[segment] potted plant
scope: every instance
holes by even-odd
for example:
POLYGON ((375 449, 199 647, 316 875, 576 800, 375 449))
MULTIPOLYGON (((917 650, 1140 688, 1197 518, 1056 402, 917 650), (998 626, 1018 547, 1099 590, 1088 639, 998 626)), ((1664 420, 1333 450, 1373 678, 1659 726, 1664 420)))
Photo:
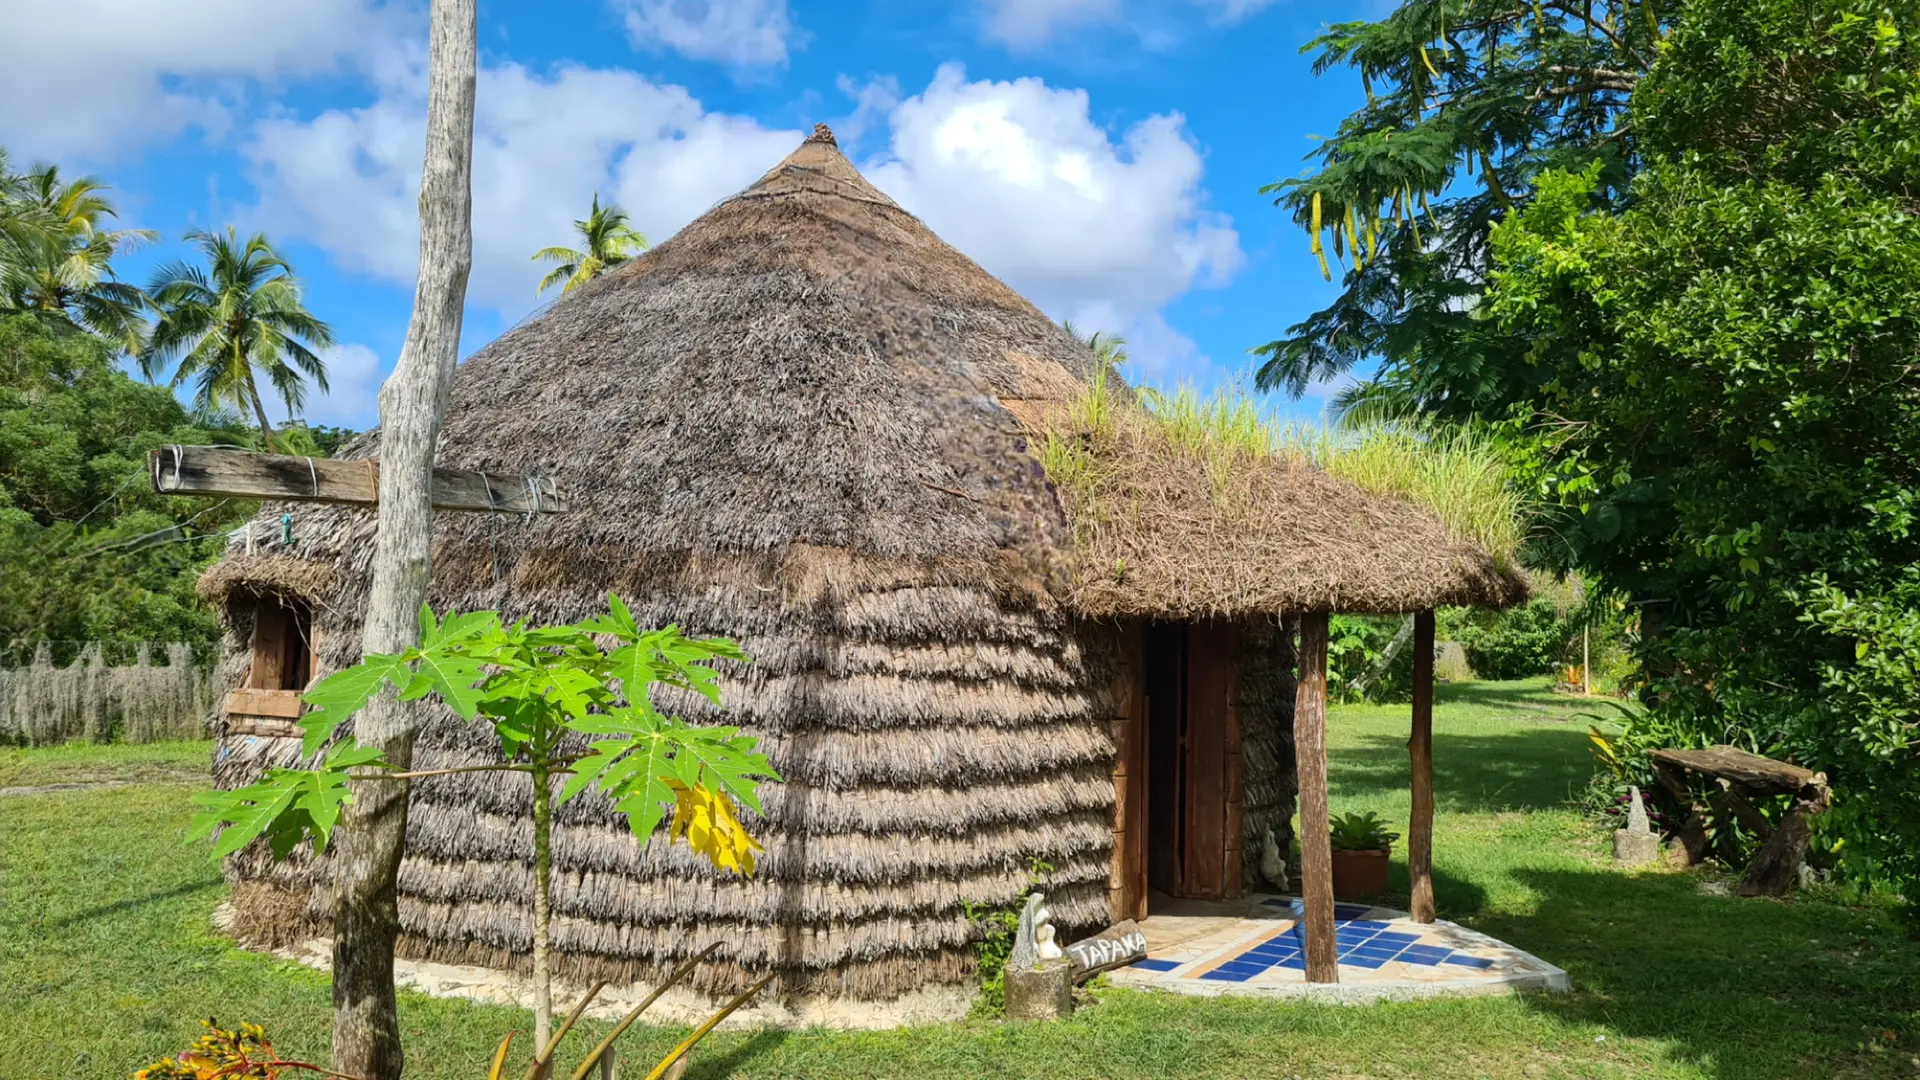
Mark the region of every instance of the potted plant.
POLYGON ((1331 822, 1332 881, 1335 897, 1344 900, 1367 899, 1375 896, 1385 890, 1391 845, 1400 835, 1388 830, 1385 822, 1372 812, 1363 815, 1350 813, 1334 817, 1331 822))

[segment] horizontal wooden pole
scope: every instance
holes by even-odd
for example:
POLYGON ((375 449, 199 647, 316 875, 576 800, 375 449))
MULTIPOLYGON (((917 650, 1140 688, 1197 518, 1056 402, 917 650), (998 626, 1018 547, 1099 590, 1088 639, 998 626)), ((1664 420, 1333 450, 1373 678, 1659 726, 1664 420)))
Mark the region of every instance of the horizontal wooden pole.
MULTIPOLYGON (((174 445, 155 449, 149 454, 150 476, 156 493, 371 506, 378 503, 378 462, 264 454, 216 447, 174 445)), ((525 514, 567 512, 566 499, 548 478, 441 468, 433 470, 432 501, 434 509, 525 514)))

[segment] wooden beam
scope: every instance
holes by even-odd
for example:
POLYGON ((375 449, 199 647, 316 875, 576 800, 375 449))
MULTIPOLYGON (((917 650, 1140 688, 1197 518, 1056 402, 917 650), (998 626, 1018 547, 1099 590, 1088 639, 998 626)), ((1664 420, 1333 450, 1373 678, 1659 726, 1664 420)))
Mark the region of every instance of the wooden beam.
POLYGON ((1432 771, 1432 723, 1435 629, 1435 616, 1433 610, 1423 610, 1414 615, 1414 648, 1412 675, 1412 723, 1409 743, 1412 808, 1409 829, 1408 863, 1411 888, 1411 918, 1418 923, 1433 923, 1436 916, 1431 873, 1434 802, 1432 771))
MULTIPOLYGON (((173 445, 154 449, 149 456, 150 476, 156 493, 371 506, 378 503, 379 462, 265 454, 214 447, 173 445)), ((434 509, 504 513, 565 513, 567 502, 550 478, 443 468, 433 470, 432 499, 434 509)))
POLYGON ((1307 981, 1315 983, 1338 983, 1325 735, 1326 713, 1326 669, 1329 617, 1327 612, 1307 612, 1301 618, 1298 685, 1294 718, 1296 771, 1299 799, 1304 947, 1307 981))

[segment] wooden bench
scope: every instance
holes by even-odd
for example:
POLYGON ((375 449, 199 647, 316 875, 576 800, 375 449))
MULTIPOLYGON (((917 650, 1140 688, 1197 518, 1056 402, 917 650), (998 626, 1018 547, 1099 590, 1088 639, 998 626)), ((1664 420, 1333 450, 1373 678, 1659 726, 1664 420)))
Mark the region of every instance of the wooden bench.
POLYGON ((1711 846, 1707 831, 1710 812, 1732 817, 1763 841, 1738 889, 1741 896, 1785 895, 1795 886, 1809 842, 1811 817, 1828 807, 1831 795, 1824 774, 1725 745, 1699 750, 1654 750, 1650 755, 1656 777, 1687 812, 1678 833, 1681 850, 1689 866, 1705 858, 1711 846), (1788 795, 1794 799, 1786 817, 1776 829, 1753 805, 1752 799, 1788 795), (1709 791, 1703 804, 1689 780, 1689 773, 1710 777, 1718 790, 1709 791))

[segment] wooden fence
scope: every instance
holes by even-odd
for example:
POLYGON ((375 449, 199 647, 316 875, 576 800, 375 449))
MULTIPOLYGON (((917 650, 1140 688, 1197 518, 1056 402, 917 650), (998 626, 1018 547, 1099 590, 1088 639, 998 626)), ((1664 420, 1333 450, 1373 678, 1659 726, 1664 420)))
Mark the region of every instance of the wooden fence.
POLYGON ((166 663, 154 663, 155 647, 140 645, 131 664, 109 665, 98 645, 87 645, 68 666, 55 665, 50 647, 41 645, 27 666, 0 667, 0 744, 50 745, 71 740, 143 742, 210 737, 208 721, 214 707, 213 671, 197 663, 190 646, 176 644, 158 647, 166 663))

